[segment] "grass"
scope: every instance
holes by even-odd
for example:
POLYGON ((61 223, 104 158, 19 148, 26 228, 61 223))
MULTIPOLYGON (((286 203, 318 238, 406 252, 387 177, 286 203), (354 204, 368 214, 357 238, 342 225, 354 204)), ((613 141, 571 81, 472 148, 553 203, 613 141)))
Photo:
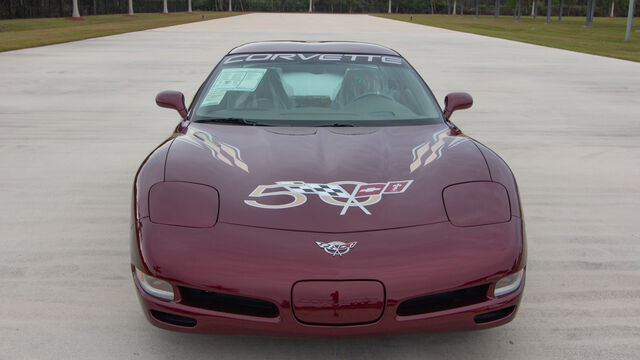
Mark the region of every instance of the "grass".
POLYGON ((146 13, 136 14, 136 18, 120 15, 107 15, 85 16, 83 21, 74 21, 63 18, 49 18, 0 20, 0 52, 5 51, 67 42, 85 39, 168 26, 232 16, 240 14, 236 12, 205 12, 177 13, 166 15, 155 13, 146 13))
POLYGON ((585 17, 563 17, 563 21, 558 21, 557 16, 551 18, 551 24, 546 24, 546 16, 538 16, 535 21, 530 17, 522 17, 518 24, 512 16, 501 16, 497 20, 490 16, 481 16, 477 19, 472 15, 450 15, 404 14, 377 14, 376 16, 453 30, 489 36, 545 46, 610 57, 640 62, 640 32, 635 31, 640 29, 637 18, 632 29, 631 42, 624 42, 626 27, 626 17, 608 18, 595 18, 590 28, 585 28, 585 17))

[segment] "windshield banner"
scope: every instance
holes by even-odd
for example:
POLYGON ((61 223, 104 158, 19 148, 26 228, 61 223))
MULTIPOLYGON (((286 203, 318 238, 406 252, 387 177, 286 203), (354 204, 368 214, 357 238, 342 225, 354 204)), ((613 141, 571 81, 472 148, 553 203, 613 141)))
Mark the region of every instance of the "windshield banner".
POLYGON ((227 56, 223 62, 225 64, 259 62, 332 62, 369 64, 382 64, 399 65, 403 64, 402 58, 394 56, 360 54, 308 53, 260 53, 258 54, 242 54, 227 56))

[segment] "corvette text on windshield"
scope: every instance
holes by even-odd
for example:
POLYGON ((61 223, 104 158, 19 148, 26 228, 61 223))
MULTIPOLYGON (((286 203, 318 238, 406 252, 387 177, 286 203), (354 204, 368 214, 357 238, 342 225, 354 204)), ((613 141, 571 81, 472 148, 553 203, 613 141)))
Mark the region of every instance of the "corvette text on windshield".
POLYGON ((322 54, 300 53, 263 53, 259 54, 245 54, 228 56, 222 63, 227 64, 245 62, 261 62, 284 61, 317 61, 340 62, 367 63, 379 63, 401 65, 403 60, 400 57, 362 54, 322 54))

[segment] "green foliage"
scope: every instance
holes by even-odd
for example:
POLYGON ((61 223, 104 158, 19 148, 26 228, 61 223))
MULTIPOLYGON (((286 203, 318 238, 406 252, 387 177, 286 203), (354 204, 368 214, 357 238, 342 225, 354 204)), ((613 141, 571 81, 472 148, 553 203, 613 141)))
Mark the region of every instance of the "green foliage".
MULTIPOLYGON (((1 0, 0 5, 0 18, 62 17, 71 15, 71 0, 1 0)), ((346 13, 383 13, 388 11, 388 0, 313 0, 313 12, 346 13)), ((308 12, 309 0, 232 0, 234 10, 251 11, 308 12)), ((428 13, 447 14, 448 3, 452 6, 454 0, 392 0, 392 12, 421 14, 428 13)), ((81 15, 126 13, 128 9, 128 0, 78 0, 81 15)), ((628 0, 596 0, 595 17, 609 16, 612 2, 615 2, 615 16, 627 17, 628 0)), ((228 0, 192 0, 193 10, 222 11, 228 10, 228 0)), ((565 0, 563 14, 569 16, 585 16, 587 0, 565 0)), ((135 12, 160 12, 162 8, 162 0, 133 0, 135 12)), ((476 0, 456 0, 458 11, 462 8, 465 14, 475 14, 476 0)), ((501 0, 501 15, 513 15, 519 0, 501 0)), ((168 0, 169 12, 183 11, 187 10, 187 0, 168 0)), ((495 0, 482 0, 478 2, 480 14, 493 14, 495 0)), ((522 0, 522 15, 531 14, 532 0, 522 0)), ((538 0, 538 16, 546 16, 547 0, 538 0)), ((552 0, 552 15, 557 16, 559 10, 560 0, 552 0)), ((636 14, 640 14, 640 5, 636 5, 636 14)))

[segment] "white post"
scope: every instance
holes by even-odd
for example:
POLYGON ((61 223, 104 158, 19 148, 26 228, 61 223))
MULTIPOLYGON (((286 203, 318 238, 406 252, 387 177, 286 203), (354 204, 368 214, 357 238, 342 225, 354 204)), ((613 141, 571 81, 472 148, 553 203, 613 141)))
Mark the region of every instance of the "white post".
POLYGON ((630 41, 630 36, 632 25, 635 5, 634 0, 629 0, 629 6, 627 23, 625 39, 625 43, 630 41))
POLYGON ((610 17, 614 17, 615 16, 614 13, 614 6, 615 4, 612 0, 611 4, 611 8, 610 17))
POLYGON ((132 2, 134 0, 128 0, 129 13, 128 14, 132 16, 134 15, 133 5, 132 2))
POLYGON ((192 13, 192 4, 191 0, 188 0, 188 13, 192 13))
POLYGON ((163 0, 163 13, 165 14, 169 13, 168 12, 167 0, 163 0))
POLYGON ((80 18, 80 16, 78 8, 78 4, 77 0, 73 0, 73 6, 72 17, 75 18, 80 18))
POLYGON ((313 12, 312 11, 312 4, 313 0, 309 0, 309 13, 313 12))
POLYGON ((391 13, 392 12, 391 7, 391 0, 389 0, 388 5, 388 13, 391 13))
POLYGON ((227 11, 232 12, 232 0, 229 0, 229 7, 228 5, 229 10, 227 11))
POLYGON ((454 0, 453 7, 453 15, 456 15, 456 12, 457 2, 458 1, 454 0))

